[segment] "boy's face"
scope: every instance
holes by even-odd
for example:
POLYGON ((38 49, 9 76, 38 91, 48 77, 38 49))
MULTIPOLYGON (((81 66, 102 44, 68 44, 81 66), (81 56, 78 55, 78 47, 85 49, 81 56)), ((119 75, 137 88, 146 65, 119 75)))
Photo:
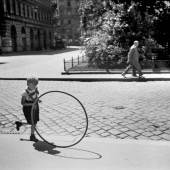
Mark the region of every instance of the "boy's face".
POLYGON ((37 86, 38 85, 36 85, 33 83, 28 83, 28 88, 31 90, 35 90, 37 86))

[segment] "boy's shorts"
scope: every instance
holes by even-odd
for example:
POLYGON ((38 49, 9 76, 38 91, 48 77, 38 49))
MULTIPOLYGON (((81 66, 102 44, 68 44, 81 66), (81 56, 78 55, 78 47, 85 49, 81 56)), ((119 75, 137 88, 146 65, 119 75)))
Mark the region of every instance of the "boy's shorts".
MULTIPOLYGON (((25 118, 27 122, 27 123, 31 125, 32 124, 31 115, 32 106, 23 106, 23 111, 25 118)), ((35 126, 39 120, 39 105, 38 104, 36 105, 35 106, 33 113, 33 119, 35 126)))

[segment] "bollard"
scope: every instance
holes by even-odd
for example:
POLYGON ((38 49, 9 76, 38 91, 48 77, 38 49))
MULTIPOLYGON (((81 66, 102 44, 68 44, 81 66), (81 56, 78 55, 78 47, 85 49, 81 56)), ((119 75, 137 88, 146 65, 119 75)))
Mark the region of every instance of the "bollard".
POLYGON ((84 62, 84 55, 82 55, 82 62, 84 62))
POLYGON ((73 58, 72 56, 72 69, 74 67, 73 58))
POLYGON ((78 56, 78 66, 80 62, 79 59, 79 54, 78 56))
POLYGON ((66 62, 64 58, 64 70, 66 73, 66 62))

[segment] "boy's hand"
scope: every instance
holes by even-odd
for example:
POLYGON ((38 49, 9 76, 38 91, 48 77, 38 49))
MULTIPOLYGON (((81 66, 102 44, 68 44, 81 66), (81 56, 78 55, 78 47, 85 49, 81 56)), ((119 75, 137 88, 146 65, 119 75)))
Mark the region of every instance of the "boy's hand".
POLYGON ((43 100, 38 100, 39 103, 43 102, 41 101, 43 100))

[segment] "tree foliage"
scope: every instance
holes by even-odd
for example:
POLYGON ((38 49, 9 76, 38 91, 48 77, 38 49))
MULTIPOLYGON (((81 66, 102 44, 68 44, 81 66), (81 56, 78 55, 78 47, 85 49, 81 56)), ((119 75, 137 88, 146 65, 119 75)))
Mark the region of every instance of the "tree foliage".
MULTIPOLYGON (((81 21, 82 37, 85 41, 88 37, 88 41, 85 42, 86 51, 87 55, 93 58, 90 54, 93 52, 94 56, 100 52, 99 58, 103 58, 104 61, 106 57, 112 56, 112 58, 117 57, 117 52, 113 51, 108 55, 107 52, 111 46, 119 48, 124 48, 128 49, 132 42, 137 39, 144 44, 149 41, 147 40, 151 39, 162 45, 166 45, 169 41, 169 29, 168 24, 170 20, 169 15, 169 1, 155 0, 144 1, 140 0, 127 1, 123 0, 105 0, 101 1, 97 0, 85 0, 83 4, 82 3, 80 7, 81 21)), ((115 49, 114 47, 110 49, 115 49)), ((119 55, 120 57, 123 55, 119 55)))

